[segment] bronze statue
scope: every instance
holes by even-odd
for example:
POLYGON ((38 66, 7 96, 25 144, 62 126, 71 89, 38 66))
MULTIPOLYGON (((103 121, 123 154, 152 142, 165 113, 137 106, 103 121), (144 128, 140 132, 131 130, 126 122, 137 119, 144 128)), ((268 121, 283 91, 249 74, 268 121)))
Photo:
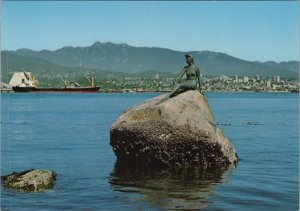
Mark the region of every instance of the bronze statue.
POLYGON ((180 93, 190 90, 196 90, 198 84, 198 89, 201 93, 200 71, 198 67, 194 65, 194 58, 191 54, 187 54, 185 55, 186 59, 186 63, 189 64, 183 68, 181 72, 174 80, 174 87, 172 91, 161 100, 158 104, 163 102, 171 98, 180 93), (182 78, 185 74, 186 78, 182 78))

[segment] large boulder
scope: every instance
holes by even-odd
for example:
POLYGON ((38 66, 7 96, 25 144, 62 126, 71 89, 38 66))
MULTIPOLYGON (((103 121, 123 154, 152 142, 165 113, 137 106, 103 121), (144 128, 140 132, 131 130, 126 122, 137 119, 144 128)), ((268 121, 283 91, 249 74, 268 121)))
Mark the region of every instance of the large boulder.
POLYGON ((1 176, 2 183, 5 188, 10 188, 17 189, 30 192, 37 191, 42 191, 46 189, 52 188, 56 179, 56 173, 53 172, 48 170, 37 170, 31 169, 22 172, 16 173, 18 172, 13 172, 12 174, 4 176, 1 176))
POLYGON ((207 100, 198 90, 194 91, 188 91, 178 95, 162 103, 156 104, 165 96, 163 95, 151 99, 128 110, 121 116, 116 121, 112 126, 110 132, 110 143, 119 162, 132 162, 146 164, 152 166, 166 166, 172 168, 181 168, 197 167, 202 169, 220 167, 235 163, 239 160, 234 148, 227 138, 222 134, 221 130, 217 127, 215 119, 207 100))

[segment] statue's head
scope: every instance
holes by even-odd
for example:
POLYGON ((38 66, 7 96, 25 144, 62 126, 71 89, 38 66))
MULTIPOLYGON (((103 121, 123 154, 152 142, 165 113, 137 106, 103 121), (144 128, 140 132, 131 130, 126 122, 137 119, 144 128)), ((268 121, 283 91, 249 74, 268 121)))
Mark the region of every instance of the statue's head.
POLYGON ((190 54, 185 54, 186 59, 187 63, 192 62, 194 61, 194 57, 190 54))

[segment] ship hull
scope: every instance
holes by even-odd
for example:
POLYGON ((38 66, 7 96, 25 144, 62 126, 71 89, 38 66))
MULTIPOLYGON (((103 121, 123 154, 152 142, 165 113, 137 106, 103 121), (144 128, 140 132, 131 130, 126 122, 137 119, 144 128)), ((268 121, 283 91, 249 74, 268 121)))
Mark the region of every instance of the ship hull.
POLYGON ((66 93, 64 92, 71 93, 95 93, 99 92, 100 88, 99 86, 93 87, 83 87, 65 88, 47 88, 25 87, 21 87, 15 86, 17 87, 12 87, 13 91, 16 92, 52 92, 57 93, 55 92, 62 93, 66 93))

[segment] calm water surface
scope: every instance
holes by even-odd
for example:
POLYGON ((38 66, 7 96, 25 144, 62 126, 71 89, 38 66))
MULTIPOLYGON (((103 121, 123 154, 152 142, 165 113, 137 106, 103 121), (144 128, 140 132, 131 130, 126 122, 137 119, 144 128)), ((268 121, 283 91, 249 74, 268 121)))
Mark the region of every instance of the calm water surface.
POLYGON ((298 162, 299 158, 299 94, 246 93, 210 93, 206 94, 219 126, 235 147, 241 159, 237 167, 232 167, 224 172, 216 172, 200 173, 195 177, 171 174, 161 171, 154 172, 147 169, 135 169, 118 165, 114 154, 109 143, 109 130, 113 122, 128 108, 144 100, 159 95, 151 93, 147 94, 2 94, 1 99, 1 175, 5 175, 15 171, 21 171, 32 168, 54 170, 58 175, 54 190, 38 193, 25 193, 11 190, 1 189, 1 210, 153 210, 176 209, 229 210, 298 210, 299 198, 298 190, 299 184, 298 162))

